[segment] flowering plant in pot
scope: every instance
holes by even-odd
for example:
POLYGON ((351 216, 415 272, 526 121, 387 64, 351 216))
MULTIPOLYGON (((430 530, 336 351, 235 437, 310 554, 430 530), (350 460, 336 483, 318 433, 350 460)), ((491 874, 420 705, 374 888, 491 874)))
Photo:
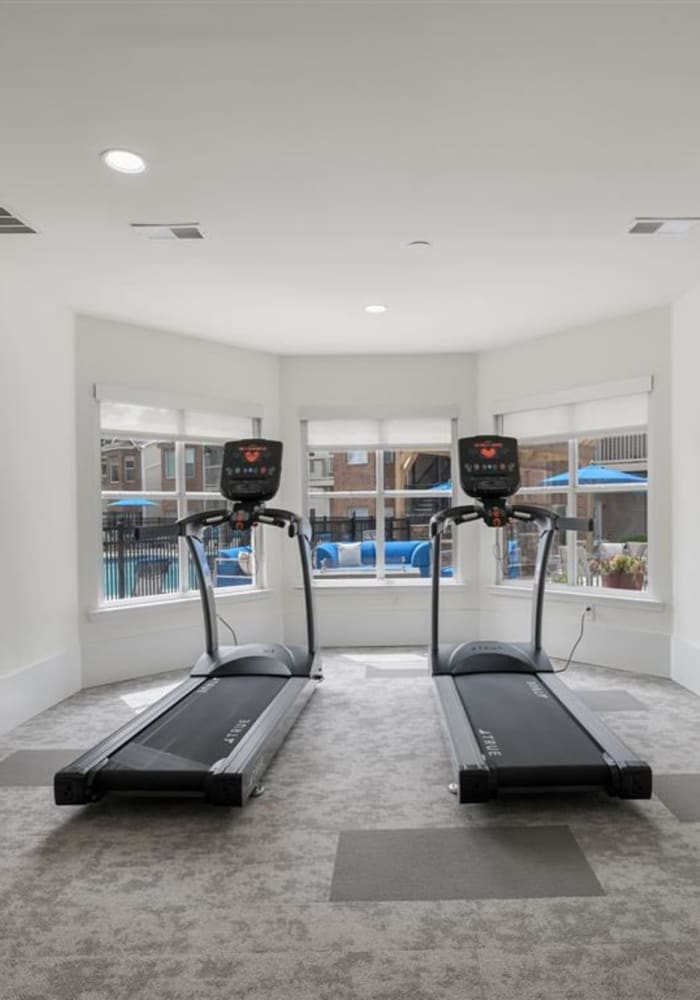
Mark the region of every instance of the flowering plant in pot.
POLYGON ((611 588, 641 590, 643 586, 645 570, 645 561, 638 557, 623 553, 619 553, 608 559, 596 560, 591 563, 591 570, 601 576, 602 586, 611 588))

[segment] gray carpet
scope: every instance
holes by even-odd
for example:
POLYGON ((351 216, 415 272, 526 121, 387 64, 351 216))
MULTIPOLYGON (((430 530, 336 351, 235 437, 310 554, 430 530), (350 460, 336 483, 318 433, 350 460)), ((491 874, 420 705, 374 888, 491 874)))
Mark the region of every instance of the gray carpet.
MULTIPOLYGON (((352 661, 339 653, 325 655, 326 678, 266 775, 267 792, 241 812, 218 809, 192 801, 106 801, 90 808, 55 808, 49 787, 0 787, 0 1000, 463 1000, 698 1000, 700 975, 700 823, 680 822, 660 800, 624 802, 601 795, 524 799, 461 807, 445 789, 452 776, 429 677, 365 677, 368 664, 390 669, 374 650, 352 661), (531 832, 565 826, 578 845, 605 895, 550 898, 417 900, 384 902, 332 902, 329 895, 342 831, 473 831, 517 827, 531 832)), ((572 666, 565 681, 577 690, 627 690, 647 710, 611 712, 609 723, 662 774, 700 774, 700 700, 670 683, 572 666)), ((16 751, 89 746, 128 718, 173 677, 161 677, 83 692, 0 739, 0 763, 16 751)), ((420 663, 409 656, 394 669, 416 670, 420 663)))

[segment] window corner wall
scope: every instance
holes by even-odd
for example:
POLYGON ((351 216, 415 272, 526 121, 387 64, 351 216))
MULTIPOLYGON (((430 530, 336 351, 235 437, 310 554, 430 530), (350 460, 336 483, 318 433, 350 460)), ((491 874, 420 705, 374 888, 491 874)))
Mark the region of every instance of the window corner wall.
POLYGON ((700 284, 675 302, 673 313, 672 358, 673 366, 672 436, 673 496, 668 500, 669 516, 673 515, 674 627, 672 658, 672 678, 700 695, 700 606, 698 600, 698 575, 700 564, 700 543, 698 539, 698 499, 700 495, 700 393, 698 389, 698 374, 700 370, 700 284))
MULTIPOLYGON (((595 606, 595 620, 587 623, 583 639, 576 655, 580 661, 670 677, 672 595, 670 415, 671 405, 671 308, 667 307, 584 327, 479 354, 479 432, 493 431, 495 416, 502 411, 503 401, 573 394, 587 386, 641 383, 651 375, 653 390, 648 395, 648 449, 649 461, 648 516, 653 601, 633 601, 612 593, 593 595, 590 588, 566 595, 549 590, 545 599, 544 642, 551 655, 565 658, 577 636, 582 608, 589 603, 595 606)), ((494 587, 495 569, 492 540, 484 530, 481 543, 480 576, 481 638, 517 639, 529 635, 530 597, 494 587)), ((571 549, 569 573, 575 573, 578 547, 571 549)), ((562 455, 562 463, 576 465, 577 457, 562 455)), ((552 500, 567 503, 566 495, 552 500)))
MULTIPOLYGON (((195 594, 188 600, 99 609, 98 600, 102 578, 102 493, 126 496, 134 486, 128 478, 140 474, 128 464, 135 456, 122 448, 113 452, 118 458, 118 468, 110 469, 110 453, 100 454, 100 408, 95 398, 96 384, 104 398, 115 385, 131 396, 123 403, 168 399, 239 401, 248 413, 262 418, 262 436, 279 437, 279 363, 277 357, 187 337, 88 316, 78 316, 76 330, 76 403, 77 415, 80 611, 84 687, 132 677, 190 666, 202 650, 203 636, 199 599, 195 594)), ((271 641, 282 639, 282 620, 278 585, 282 570, 280 531, 265 530, 265 552, 268 582, 264 590, 241 596, 232 592, 250 588, 231 588, 232 593, 218 596, 218 612, 231 624, 243 643, 264 636, 271 641)), ((187 488, 187 442, 174 445, 171 458, 182 467, 182 482, 187 488)), ((168 483, 168 450, 164 447, 158 457, 158 490, 168 483)), ((204 405, 192 413, 199 421, 195 435, 207 441, 213 429, 200 423, 209 414, 204 405)), ((203 491, 199 502, 210 503, 220 495, 214 490, 209 501, 203 491)), ((174 478, 171 491, 176 503, 181 502, 174 478)), ((195 465, 204 457, 194 452, 195 465)), ((180 584, 185 587, 186 577, 180 572, 180 584)))
MULTIPOLYGON (((443 355, 393 355, 281 357, 282 417, 285 447, 285 498, 287 506, 301 505, 311 460, 302 440, 302 420, 393 421, 426 420, 448 411, 457 415, 457 434, 464 435, 476 432, 476 367, 474 354, 443 355)), ((384 580, 369 581, 352 572, 315 588, 320 643, 327 645, 427 645, 429 637, 430 588, 413 580, 404 580, 384 568, 384 580)), ((377 451, 371 440, 361 442, 343 441, 339 454, 345 483, 340 491, 358 522, 371 521, 377 497, 382 494, 385 510, 387 502, 405 501, 400 488, 392 498, 383 477, 388 465, 383 456, 396 453, 384 450, 377 486, 377 451), (364 482, 372 469, 371 486, 364 482)), ((441 633, 445 641, 458 640, 476 629, 478 618, 475 601, 475 539, 465 530, 459 537, 459 565, 455 569, 458 582, 449 581, 442 594, 441 633)), ((289 642, 303 640, 302 596, 298 586, 298 570, 291 552, 287 557, 285 608, 285 634, 289 642)), ((312 470, 318 483, 326 481, 320 468, 312 470)))

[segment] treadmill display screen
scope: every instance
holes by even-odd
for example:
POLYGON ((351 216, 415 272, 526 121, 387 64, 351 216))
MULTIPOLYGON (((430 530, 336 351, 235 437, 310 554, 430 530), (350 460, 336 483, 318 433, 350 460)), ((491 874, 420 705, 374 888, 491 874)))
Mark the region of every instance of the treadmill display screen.
POLYGON ((459 440, 459 457, 461 485, 466 494, 474 498, 491 497, 508 497, 518 491, 520 480, 517 438, 490 435, 464 438, 459 440))
POLYGON ((263 439, 246 439, 225 443, 220 489, 223 496, 232 501, 262 502, 272 499, 279 489, 282 453, 282 442, 263 439))

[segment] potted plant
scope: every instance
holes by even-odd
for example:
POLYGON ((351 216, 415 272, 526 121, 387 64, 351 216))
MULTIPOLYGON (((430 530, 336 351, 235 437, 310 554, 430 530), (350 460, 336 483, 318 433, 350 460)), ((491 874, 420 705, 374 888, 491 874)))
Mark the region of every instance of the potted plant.
POLYGON ((608 559, 598 560, 591 562, 591 570, 601 576, 602 586, 608 588, 642 590, 645 572, 645 565, 644 560, 638 557, 623 553, 619 553, 608 559))

